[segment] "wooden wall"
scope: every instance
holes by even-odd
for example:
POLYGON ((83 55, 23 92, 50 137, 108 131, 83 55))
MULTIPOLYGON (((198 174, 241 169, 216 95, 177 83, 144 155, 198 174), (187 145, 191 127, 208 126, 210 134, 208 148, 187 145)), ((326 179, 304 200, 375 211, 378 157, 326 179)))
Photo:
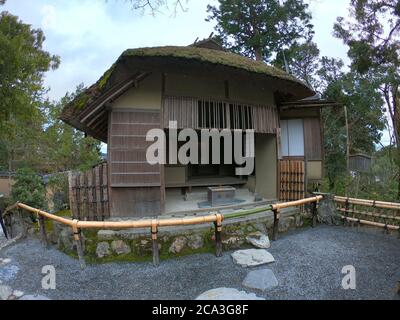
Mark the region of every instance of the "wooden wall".
POLYGON ((319 160, 322 161, 323 157, 323 142, 321 130, 321 124, 319 118, 304 118, 304 134, 305 156, 308 161, 315 161, 319 160))
POLYGON ((156 128, 160 128, 160 111, 150 110, 128 109, 113 109, 110 114, 109 125, 109 136, 108 143, 111 209, 111 216, 117 216, 121 217, 128 216, 133 217, 147 215, 157 215, 161 213, 163 188, 162 177, 162 165, 150 165, 146 159, 146 153, 147 149, 153 142, 146 142, 146 135, 149 130, 156 128))

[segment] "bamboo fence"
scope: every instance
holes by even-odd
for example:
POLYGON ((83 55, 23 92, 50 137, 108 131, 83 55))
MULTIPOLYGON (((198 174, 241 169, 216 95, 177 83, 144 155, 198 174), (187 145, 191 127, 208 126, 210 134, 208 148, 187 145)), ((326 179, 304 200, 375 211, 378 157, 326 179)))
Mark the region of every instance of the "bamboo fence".
POLYGON ((337 209, 343 219, 344 223, 348 222, 361 224, 383 228, 387 230, 400 230, 400 203, 386 202, 381 201, 360 199, 335 196, 334 201, 338 204, 337 209))
POLYGON ((45 219, 49 219, 71 227, 80 263, 82 268, 86 266, 83 249, 81 231, 83 229, 117 229, 150 228, 152 240, 153 258, 153 262, 155 266, 159 265, 159 248, 157 242, 159 227, 183 226, 213 223, 215 230, 216 254, 218 257, 222 256, 222 222, 226 219, 230 219, 248 216, 268 211, 274 211, 274 219, 273 240, 277 240, 279 221, 282 209, 293 207, 302 206, 306 204, 313 204, 313 215, 316 219, 318 203, 324 198, 321 196, 314 197, 290 202, 276 204, 229 214, 223 214, 215 213, 199 217, 160 219, 150 219, 126 221, 82 221, 75 219, 69 219, 57 216, 21 203, 17 203, 10 207, 3 213, 3 217, 9 216, 14 210, 18 210, 19 216, 25 231, 24 221, 22 218, 22 210, 36 215, 38 219, 40 234, 43 242, 47 247, 48 243, 45 225, 45 219))

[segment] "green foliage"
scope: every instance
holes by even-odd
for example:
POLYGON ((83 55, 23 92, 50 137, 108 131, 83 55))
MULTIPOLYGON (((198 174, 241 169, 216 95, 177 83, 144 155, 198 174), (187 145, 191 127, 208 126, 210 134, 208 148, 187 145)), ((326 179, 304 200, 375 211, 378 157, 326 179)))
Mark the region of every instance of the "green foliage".
POLYGON ((208 6, 208 11, 210 14, 206 21, 215 20, 217 24, 216 29, 220 38, 225 46, 235 52, 243 54, 249 57, 254 57, 258 60, 270 61, 274 54, 280 53, 284 49, 292 46, 302 39, 310 39, 313 34, 313 26, 311 23, 311 15, 308 9, 308 5, 302 0, 289 0, 285 1, 273 0, 251 0, 247 1, 233 0, 219 0, 219 6, 208 6))
POLYGON ((349 48, 348 55, 351 60, 351 68, 360 74, 365 75, 369 78, 371 85, 379 89, 381 95, 385 101, 391 121, 391 125, 387 127, 397 148, 396 152, 393 152, 394 161, 397 165, 398 193, 398 199, 400 199, 400 108, 400 4, 398 0, 351 0, 349 10, 351 19, 346 19, 339 17, 334 27, 335 36, 343 41, 349 48))
POLYGON ((21 23, 17 17, 12 15, 7 12, 0 12, 0 75, 0 130, 4 122, 16 117, 21 117, 28 120, 37 114, 41 96, 46 91, 43 87, 43 76, 46 71, 57 68, 59 64, 59 57, 51 55, 42 49, 45 38, 41 30, 32 29, 30 25, 21 23))
POLYGON ((54 205, 53 211, 61 211, 69 208, 69 186, 68 175, 65 173, 58 173, 60 174, 55 174, 50 177, 47 186, 52 192, 54 195, 52 201, 54 205))
POLYGON ((58 68, 59 58, 51 55, 42 49, 45 38, 41 30, 32 29, 30 25, 24 24, 16 17, 6 12, 0 12, 0 141, 0 148, 1 152, 0 161, 0 167, 12 171, 26 166, 35 167, 41 165, 43 153, 39 146, 46 118, 42 105, 43 97, 46 91, 43 85, 44 75, 48 70, 58 68))
POLYGON ((31 169, 28 168, 18 169, 15 179, 15 183, 12 188, 12 192, 11 195, 14 202, 20 202, 42 210, 46 209, 46 202, 45 195, 46 193, 42 178, 36 173, 31 169))
POLYGON ((47 102, 48 124, 43 135, 43 144, 46 150, 46 158, 49 159, 49 166, 46 171, 55 172, 62 172, 73 169, 78 169, 85 170, 97 164, 101 161, 100 152, 100 142, 90 137, 84 136, 86 135, 60 120, 59 116, 64 107, 81 94, 84 89, 83 85, 79 85, 75 93, 68 93, 62 98, 60 102, 55 103, 47 102))
POLYGON ((318 71, 320 67, 319 59, 320 51, 315 43, 310 40, 302 44, 296 43, 286 50, 284 52, 278 53, 273 65, 285 70, 287 64, 289 68, 289 72, 309 85, 312 89, 317 89, 318 85, 316 77, 318 71))

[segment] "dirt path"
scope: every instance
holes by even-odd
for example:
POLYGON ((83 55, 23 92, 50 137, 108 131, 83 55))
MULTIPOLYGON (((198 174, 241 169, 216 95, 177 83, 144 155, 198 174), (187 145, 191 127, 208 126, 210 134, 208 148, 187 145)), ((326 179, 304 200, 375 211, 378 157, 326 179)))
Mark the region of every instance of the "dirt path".
MULTIPOLYGON (((77 261, 53 249, 45 250, 37 240, 27 239, 0 251, 0 258, 11 258, 8 268, 14 272, 6 277, 0 266, 0 281, 16 290, 20 290, 28 294, 39 294, 54 299, 193 299, 203 292, 214 288, 225 287, 245 290, 241 284, 249 270, 238 266, 233 263, 230 253, 226 252, 222 258, 216 258, 210 254, 195 255, 174 260, 162 261, 160 267, 155 268, 149 263, 136 263, 93 265, 81 272, 77 261), (56 272, 56 290, 41 290, 42 267, 46 265, 54 265, 56 272)), ((266 294, 256 294, 267 299, 393 299, 395 295, 394 290, 400 278, 400 240, 395 236, 386 235, 379 231, 365 229, 321 226, 315 229, 300 230, 283 236, 269 250, 277 261, 268 266, 276 275, 279 285, 266 294), (341 273, 343 266, 352 265, 356 268, 357 290, 343 290, 341 284, 343 276, 341 273)))

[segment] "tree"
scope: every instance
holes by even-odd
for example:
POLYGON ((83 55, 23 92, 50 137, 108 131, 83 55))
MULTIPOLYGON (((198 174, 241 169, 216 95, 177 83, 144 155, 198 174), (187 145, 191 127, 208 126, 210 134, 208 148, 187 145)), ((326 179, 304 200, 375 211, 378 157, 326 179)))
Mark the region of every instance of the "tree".
POLYGON ((44 73, 59 66, 59 58, 50 54, 41 48, 45 39, 41 30, 32 29, 30 25, 24 24, 16 17, 6 12, 0 12, 0 138, 0 148, 6 152, 7 156, 5 160, 10 171, 14 170, 13 163, 17 154, 22 154, 22 161, 29 162, 33 159, 39 160, 36 156, 37 136, 41 133, 45 118, 41 108, 44 94, 47 92, 43 85, 44 73))
MULTIPOLYGON (((320 83, 324 98, 333 100, 348 108, 348 117, 350 149, 350 153, 364 153, 371 154, 376 150, 375 145, 379 143, 381 138, 382 132, 385 126, 385 121, 383 109, 384 102, 377 88, 371 85, 371 78, 374 75, 361 75, 354 71, 346 73, 342 70, 343 66, 343 61, 322 57, 321 62, 322 68, 317 72, 320 78, 320 83)), ((347 138, 345 129, 345 125, 344 113, 341 107, 324 108, 322 112, 325 137, 325 148, 326 170, 330 190, 339 193, 343 192, 347 174, 346 165, 346 150, 347 138)))
POLYGON ((339 17, 334 27, 335 36, 341 39, 349 47, 348 54, 351 60, 351 68, 362 74, 368 74, 372 75, 371 84, 379 88, 387 106, 392 124, 390 127, 392 136, 394 143, 397 148, 396 156, 398 181, 398 199, 400 199, 400 81, 400 1, 396 0, 351 0, 350 5, 350 13, 351 19, 346 20, 342 17, 339 17))
POLYGON ((69 125, 60 120, 59 116, 64 106, 70 102, 85 89, 81 83, 74 93, 68 93, 58 102, 52 103, 47 100, 47 113, 48 121, 43 136, 43 148, 46 154, 46 159, 48 159, 47 170, 53 172, 60 172, 75 169, 85 170, 97 164, 101 161, 100 148, 100 142, 94 138, 86 137, 84 133, 75 129, 69 125))
POLYGON ((301 44, 296 43, 288 49, 277 54, 277 56, 273 64, 278 67, 285 70, 287 66, 290 73, 298 78, 302 80, 308 85, 315 90, 318 89, 319 84, 317 78, 317 73, 320 68, 320 51, 315 43, 310 40, 306 42, 301 44))
POLYGON ((219 0, 219 7, 209 5, 207 10, 210 14, 206 20, 208 21, 215 20, 217 23, 216 29, 218 36, 222 41, 225 46, 233 51, 261 61, 270 61, 274 54, 280 53, 283 49, 288 48, 295 44, 302 39, 310 39, 313 34, 313 26, 311 23, 311 15, 308 10, 308 5, 301 0, 288 0, 284 1, 276 0, 250 0, 246 1, 234 0, 219 0))
POLYGON ((30 25, 24 24, 16 17, 6 12, 1 12, 0 17, 0 124, 15 117, 26 117, 35 113, 41 98, 45 92, 43 85, 43 81, 44 73, 52 69, 56 69, 59 64, 59 57, 51 55, 42 49, 45 38, 41 30, 31 29, 30 25))
POLYGON ((189 0, 129 0, 129 1, 133 6, 133 8, 137 10, 138 9, 143 11, 150 10, 150 13, 154 15, 155 13, 159 12, 164 9, 171 10, 172 7, 173 14, 176 15, 179 10, 183 11, 183 12, 187 10, 185 4, 187 4, 189 0))

